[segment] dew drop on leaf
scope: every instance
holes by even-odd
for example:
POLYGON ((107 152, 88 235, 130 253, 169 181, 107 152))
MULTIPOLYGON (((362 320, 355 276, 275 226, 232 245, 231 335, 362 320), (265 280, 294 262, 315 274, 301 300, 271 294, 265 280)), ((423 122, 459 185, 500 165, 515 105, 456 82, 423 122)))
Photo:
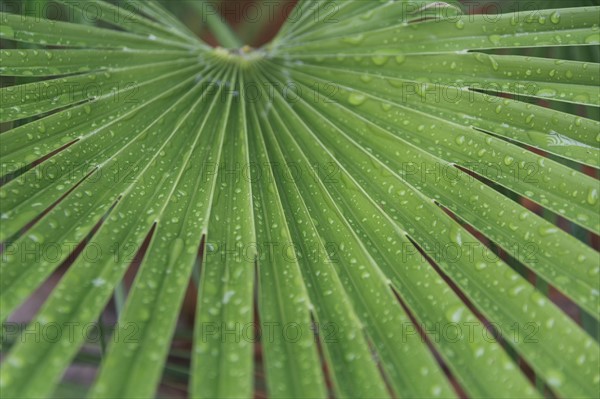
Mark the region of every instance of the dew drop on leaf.
POLYGON ((557 370, 553 369, 550 369, 546 374, 546 378, 548 385, 549 385, 553 387, 558 387, 562 385, 564 381, 564 377, 563 373, 557 370))
POLYGON ((396 55, 395 60, 398 65, 403 64, 405 62, 406 58, 404 54, 398 54, 400 55, 396 55))
POLYGON ((595 33, 591 35, 590 35, 585 38, 585 43, 588 44, 599 44, 600 42, 600 33, 595 33))
POLYGON ((382 54, 377 54, 373 56, 372 55, 371 59, 374 64, 378 66, 382 66, 388 62, 390 56, 382 54))
POLYGON ((598 189, 594 188, 591 188, 588 193, 587 200, 588 204, 593 205, 594 205, 597 203, 598 199, 598 189))
POLYGON ((349 96, 348 100, 350 104, 357 106, 363 104, 366 100, 366 96, 362 94, 358 93, 353 93, 349 96))
POLYGON ((343 38, 342 41, 343 43, 353 45, 357 45, 361 43, 364 39, 364 35, 360 34, 357 35, 343 38))
POLYGON ((500 43, 501 37, 502 36, 496 35, 492 35, 490 36, 489 37, 489 41, 493 44, 498 45, 500 43))

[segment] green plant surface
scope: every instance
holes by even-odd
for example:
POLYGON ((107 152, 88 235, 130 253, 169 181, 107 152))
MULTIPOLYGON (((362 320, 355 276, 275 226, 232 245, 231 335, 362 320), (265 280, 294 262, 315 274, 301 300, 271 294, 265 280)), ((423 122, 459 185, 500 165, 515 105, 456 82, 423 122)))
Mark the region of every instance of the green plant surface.
MULTIPOLYGON (((600 351, 597 334, 600 315, 600 257, 588 237, 600 233, 597 172, 600 160, 600 83, 598 6, 564 7, 470 16, 459 2, 301 1, 274 39, 259 49, 250 48, 214 13, 205 22, 224 47, 210 47, 156 1, 92 2, 102 16, 94 25, 1 12, 0 39, 15 46, 0 50, 0 76, 25 80, 1 89, 0 121, 11 127, 0 135, 0 240, 3 244, 0 286, 0 320, 6 322, 57 270, 67 270, 30 324, 72 326, 56 339, 14 339, 3 350, 0 383, 3 398, 80 395, 81 385, 60 383, 66 369, 79 359, 88 324, 100 319, 112 298, 119 302, 118 322, 87 395, 96 398, 155 398, 160 382, 171 375, 186 381, 190 398, 252 397, 257 389, 255 351, 260 346, 268 397, 578 397, 595 398, 600 392, 600 351), (171 349, 190 282, 196 297, 191 350, 171 349), (252 340, 221 332, 255 324, 294 327, 302 332, 295 340, 280 333, 252 340), (551 291, 558 291, 580 315, 581 323, 553 300, 551 291), (135 278, 123 304, 124 276, 135 268, 135 278), (170 362, 174 356, 190 362, 189 369, 170 362), (135 340, 113 339, 127 336, 135 325, 135 340), (448 326, 460 326, 462 334, 449 334, 448 326), (524 200, 542 208, 538 214, 524 200), (127 18, 109 18, 125 11, 127 18), (99 256, 84 256, 92 248, 99 256)), ((205 11, 206 2, 192 3, 198 13, 205 11)))

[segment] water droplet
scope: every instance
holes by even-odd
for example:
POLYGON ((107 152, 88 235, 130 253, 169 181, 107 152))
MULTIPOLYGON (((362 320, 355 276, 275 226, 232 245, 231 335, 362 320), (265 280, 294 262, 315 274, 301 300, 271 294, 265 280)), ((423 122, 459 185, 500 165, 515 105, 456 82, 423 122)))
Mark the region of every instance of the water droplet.
POLYGON ((32 241, 40 244, 44 242, 44 237, 36 233, 30 233, 28 236, 28 238, 32 241))
POLYGON ((223 304, 227 304, 231 298, 235 293, 234 291, 226 291, 223 296, 222 301, 223 304))
POLYGON ((460 225, 456 224, 454 224, 451 228, 449 234, 449 236, 452 242, 456 243, 458 246, 462 246, 462 238, 461 229, 460 225))
POLYGON ((547 371, 546 375, 546 379, 548 384, 553 387, 558 387, 562 385, 564 381, 564 375, 559 371, 555 369, 551 369, 547 371))
POLYGON ((558 228, 557 228, 553 226, 544 226, 540 227, 538 231, 539 231, 540 235, 544 236, 548 236, 554 234, 558 232, 558 228))
POLYGON ((183 250, 184 246, 184 240, 178 237, 171 243, 171 250, 169 256, 169 260, 168 264, 171 266, 176 262, 183 250))
POLYGON ((457 323, 461 321, 462 315, 465 311, 465 307, 459 304, 450 307, 445 313, 446 318, 450 321, 454 323, 457 323))
POLYGON ((585 38, 585 43, 588 44, 599 44, 600 42, 600 33, 595 33, 585 38))
POLYGON ((397 64, 401 64, 404 63, 406 58, 404 54, 398 54, 400 55, 396 55, 395 60, 397 64))
POLYGON ((533 114, 531 114, 527 116, 526 121, 527 124, 531 124, 531 123, 535 117, 535 115, 533 114))
POLYGON ((499 69, 499 65, 495 58, 492 56, 490 56, 489 59, 493 69, 496 71, 500 70, 499 69))
POLYGON ((342 42, 346 44, 355 45, 357 45, 361 43, 364 39, 364 35, 362 34, 358 34, 358 35, 347 37, 342 39, 342 42))
POLYGON ((528 211, 524 211, 520 213, 519 218, 520 220, 524 220, 529 217, 530 213, 528 211))
POLYGON ((459 19, 456 23, 455 25, 457 29, 464 29, 465 25, 464 21, 461 19, 459 19))
POLYGON ((492 35, 490 36, 489 37, 489 41, 494 44, 497 45, 499 45, 500 44, 501 36, 497 35, 492 35))
POLYGON ((389 55, 379 54, 375 53, 377 54, 371 57, 372 62, 376 65, 378 66, 382 66, 387 63, 389 59, 389 55))
POLYGON ((598 199, 598 190, 595 188, 593 188, 588 191, 587 202, 589 203, 587 204, 594 205, 597 203, 598 199))
POLYGON ((107 282, 102 278, 97 278, 93 280, 92 281, 92 285, 96 287, 100 287, 102 286, 107 282))
POLYGON ((556 90, 548 88, 544 88, 537 91, 536 95, 542 97, 555 97, 557 94, 556 90))
POLYGON ((557 24, 559 23, 561 18, 559 12, 555 11, 550 16, 550 20, 553 24, 557 24))
POLYGON ((523 284, 519 284, 512 288, 509 293, 512 296, 516 296, 526 288, 527 287, 523 284))
POLYGON ((358 106, 362 104, 366 101, 366 96, 362 94, 358 93, 351 93, 348 99, 349 103, 353 105, 358 106))

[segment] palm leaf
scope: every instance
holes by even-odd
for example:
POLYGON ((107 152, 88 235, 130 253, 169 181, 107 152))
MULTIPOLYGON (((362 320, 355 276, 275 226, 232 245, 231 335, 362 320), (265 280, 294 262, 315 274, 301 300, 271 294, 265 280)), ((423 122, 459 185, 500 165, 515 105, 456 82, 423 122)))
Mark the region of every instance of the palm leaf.
MULTIPOLYGON (((132 264, 140 265, 90 395, 94 397, 153 397, 165 368, 185 293, 194 273, 197 298, 189 387, 191 397, 250 397, 254 391, 255 345, 263 352, 268 394, 274 397, 347 397, 453 397, 462 392, 473 397, 539 397, 548 393, 568 397, 596 397, 600 385, 598 341, 527 277, 528 273, 555 288, 597 326, 600 313, 598 253, 589 245, 522 205, 523 197, 588 234, 599 234, 598 180, 579 171, 582 164, 596 173, 599 164, 600 122, 577 114, 574 105, 591 111, 600 105, 598 58, 565 60, 518 54, 526 48, 593 49, 599 43, 597 6, 503 13, 494 17, 464 14, 459 2, 357 2, 302 1, 271 43, 259 49, 210 48, 156 2, 90 2, 106 17, 96 26, 2 12, 1 39, 29 47, 0 50, 1 76, 31 80, 2 88, 2 121, 13 127, 1 135, 1 239, 3 243, 0 318, 5 322, 62 264, 69 268, 29 326, 70 326, 55 340, 20 337, 3 359, 0 383, 4 397, 50 397, 86 339, 86 325, 99 319, 132 264), (530 367, 540 384, 536 387, 518 365, 530 367), (255 341, 247 336, 257 324, 263 333, 255 341), (107 18, 126 9, 128 18, 107 18), (335 10, 335 17, 324 18, 322 10, 335 10)), ((214 18, 208 26, 217 31, 224 28, 214 18)), ((230 48, 237 43, 232 32, 226 32, 230 48)))

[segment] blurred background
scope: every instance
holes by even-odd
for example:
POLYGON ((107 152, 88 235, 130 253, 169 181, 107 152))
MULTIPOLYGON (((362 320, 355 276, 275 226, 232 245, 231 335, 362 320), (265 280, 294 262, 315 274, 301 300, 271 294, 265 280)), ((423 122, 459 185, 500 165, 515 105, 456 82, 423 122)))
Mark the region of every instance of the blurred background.
MULTIPOLYGON (((213 46, 218 44, 202 11, 210 10, 221 17, 244 43, 253 47, 259 47, 269 42, 292 11, 297 0, 217 0, 207 1, 161 0, 161 3, 203 40, 213 46)), ((58 398, 83 398, 94 378, 104 350, 110 339, 111 326, 116 323, 118 303, 124 299, 136 273, 143 247, 135 257, 121 287, 98 322, 99 328, 97 332, 82 349, 69 369, 54 396, 58 398)), ((158 395, 159 398, 183 398, 187 396, 187 385, 189 377, 193 321, 196 299, 194 286, 190 284, 158 395)), ((538 8, 557 8, 599 4, 600 0, 573 0, 525 1, 521 0, 489 1, 462 1, 465 12, 474 13, 494 13, 532 10, 538 8)), ((571 317, 594 336, 598 337, 598 327, 592 318, 561 294, 541 281, 536 281, 535 275, 491 243, 487 242, 491 249, 543 291, 571 317)), ((495 188, 558 226, 594 248, 599 249, 599 237, 536 204, 501 187, 495 188)), ((500 54, 515 54, 539 57, 559 58, 582 61, 598 62, 600 58, 598 47, 591 47, 497 50, 488 52, 500 54)), ((36 313, 70 264, 66 261, 55 275, 45 284, 11 317, 10 322, 26 324, 36 313)), ((599 108, 523 98, 522 100, 600 121, 599 108)), ((257 344, 255 348, 256 374, 256 398, 267 397, 262 365, 261 347, 257 344)), ((13 10, 15 6, 33 9, 44 7, 50 1, 32 0, 10 1, 0 0, 2 10, 13 10)), ((3 87, 30 82, 28 78, 2 78, 0 84, 3 87)), ((30 46, 0 40, 0 48, 33 48, 30 46)), ((0 133, 30 121, 24 120, 0 125, 0 133)), ((598 178, 596 169, 569 164, 589 175, 598 178)), ((6 352, 14 343, 3 334, 2 353, 6 352)), ((94 25, 107 26, 95 21, 76 18, 73 22, 94 25)), ((535 384, 535 375, 521 362, 522 367, 535 384)), ((567 164, 564 160, 552 157, 556 161, 567 164)), ((549 156, 542 152, 529 148, 539 154, 549 156)), ((486 238, 478 235, 481 240, 486 242, 486 238)), ((515 360, 519 362, 518 355, 514 354, 515 360)))

